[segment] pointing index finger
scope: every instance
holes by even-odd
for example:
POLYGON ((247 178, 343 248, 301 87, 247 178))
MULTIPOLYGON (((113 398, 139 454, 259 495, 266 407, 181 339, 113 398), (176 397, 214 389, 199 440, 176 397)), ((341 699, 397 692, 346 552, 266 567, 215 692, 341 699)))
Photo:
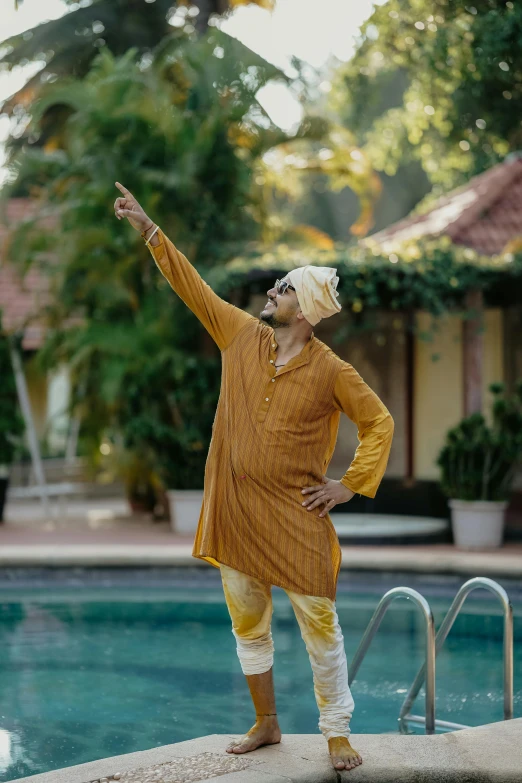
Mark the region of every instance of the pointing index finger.
POLYGON ((131 197, 132 195, 129 190, 128 190, 120 183, 119 182, 115 182, 116 187, 126 196, 127 196, 131 197))

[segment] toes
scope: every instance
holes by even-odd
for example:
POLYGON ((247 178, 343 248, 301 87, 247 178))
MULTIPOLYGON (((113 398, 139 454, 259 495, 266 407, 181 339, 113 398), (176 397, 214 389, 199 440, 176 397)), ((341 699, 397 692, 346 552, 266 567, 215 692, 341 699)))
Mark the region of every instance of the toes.
POLYGON ((351 757, 344 762, 344 767, 347 771, 354 768, 362 763, 362 759, 359 757, 351 757))
POLYGON ((340 770, 345 768, 345 762, 340 759, 335 759, 334 761, 333 759, 333 764, 336 769, 340 769, 340 770))

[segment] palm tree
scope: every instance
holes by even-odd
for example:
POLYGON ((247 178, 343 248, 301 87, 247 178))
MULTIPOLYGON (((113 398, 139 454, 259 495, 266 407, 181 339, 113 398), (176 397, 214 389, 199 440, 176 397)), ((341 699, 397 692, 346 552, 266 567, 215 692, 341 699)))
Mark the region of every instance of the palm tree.
MULTIPOLYGON (((11 139, 6 146, 11 177, 3 192, 4 199, 25 191, 66 208, 69 202, 93 215, 89 205, 89 184, 97 172, 111 193, 115 179, 139 182, 145 207, 156 213, 156 206, 146 203, 145 190, 151 199, 162 197, 169 210, 165 217, 176 224, 179 238, 191 244, 191 257, 196 258, 203 247, 207 263, 231 236, 238 242, 251 237, 260 216, 252 190, 252 168, 268 148, 290 140, 286 134, 272 124, 255 97, 257 93, 270 79, 281 75, 278 69, 218 29, 194 42, 168 37, 156 49, 153 62, 145 68, 134 48, 118 58, 104 48, 84 79, 65 79, 47 86, 33 108, 27 135, 36 138, 45 127, 49 111, 60 109, 70 117, 44 145, 18 145, 11 139), (265 128, 252 118, 262 115, 265 128), (227 56, 215 56, 217 48, 227 56)), ((109 193, 103 195, 105 213, 109 193)), ((99 199, 100 183, 93 188, 99 199)), ((82 220, 90 231, 89 219, 82 220)), ((99 227, 99 214, 93 222, 99 227)))
MULTIPOLYGON (((0 58, 0 64, 9 70, 18 65, 38 61, 43 61, 42 69, 0 107, 3 112, 12 115, 15 106, 29 107, 38 96, 45 82, 66 76, 81 78, 87 73, 100 48, 107 46, 114 55, 119 56, 132 47, 141 55, 152 51, 162 39, 172 33, 173 27, 170 23, 174 15, 178 15, 179 25, 188 31, 192 29, 201 34, 205 32, 212 17, 222 14, 236 6, 250 3, 270 9, 275 0, 196 0, 189 2, 182 0, 176 4, 171 0, 95 0, 87 7, 80 7, 75 0, 63 0, 66 5, 71 6, 71 10, 59 19, 49 21, 3 41, 5 52, 0 58)), ((15 7, 20 6, 24 0, 15 0, 15 7)))
POLYGON ((251 120, 252 110, 262 111, 254 94, 279 71, 218 29, 194 42, 164 39, 147 68, 133 49, 117 59, 107 50, 101 51, 85 78, 48 85, 33 112, 30 131, 35 133, 49 106, 67 107, 70 119, 64 124, 59 148, 23 148, 12 155, 11 166, 16 180, 31 183, 40 205, 36 219, 20 227, 11 242, 10 259, 21 264, 36 264, 49 275, 54 296, 46 313, 48 342, 40 357, 47 368, 66 362, 72 374, 76 411, 82 420, 82 442, 85 450, 98 455, 101 434, 113 437, 115 454, 127 451, 117 470, 133 471, 137 464, 129 455, 139 456, 142 472, 159 463, 182 487, 201 480, 219 386, 219 362, 215 356, 199 356, 203 334, 198 322, 151 270, 150 255, 139 237, 113 218, 114 181, 120 178, 136 191, 146 211, 171 232, 195 264, 208 267, 237 252, 239 245, 258 237, 259 193, 252 190, 252 168, 268 147, 288 137, 273 125, 262 129, 251 120), (224 58, 212 54, 218 45, 227 53, 224 58), (49 232, 49 219, 57 228, 49 232), (250 79, 240 79, 246 70, 250 79))

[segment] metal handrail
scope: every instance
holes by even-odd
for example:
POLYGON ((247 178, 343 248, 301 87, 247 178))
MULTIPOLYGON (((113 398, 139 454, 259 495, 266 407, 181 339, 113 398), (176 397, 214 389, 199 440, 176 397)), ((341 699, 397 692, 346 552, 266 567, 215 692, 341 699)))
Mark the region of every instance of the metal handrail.
MULTIPOLYGON (((487 589, 498 597, 502 603, 504 619, 503 642, 504 698, 504 720, 513 719, 513 615, 512 606, 506 591, 495 581, 485 577, 475 577, 463 584, 457 593, 437 633, 435 641, 435 656, 439 653, 467 596, 474 590, 480 588, 487 589)), ((428 729, 427 719, 420 716, 408 714, 421 688, 425 678, 425 665, 423 665, 417 675, 405 698, 398 720, 400 733, 407 733, 407 726, 408 722, 423 724, 426 720, 426 733, 431 733, 428 729)), ((454 729, 470 728, 464 725, 445 721, 435 721, 435 725, 441 728, 454 729)))
POLYGON ((435 632, 433 614, 427 601, 418 591, 405 587, 398 587, 390 590, 385 594, 379 603, 368 625, 349 667, 349 684, 351 685, 354 680, 366 653, 372 641, 391 602, 398 598, 404 597, 413 600, 421 610, 426 622, 426 662, 422 669, 427 671, 426 684, 426 711, 425 722, 427 734, 433 734, 435 730, 435 632))

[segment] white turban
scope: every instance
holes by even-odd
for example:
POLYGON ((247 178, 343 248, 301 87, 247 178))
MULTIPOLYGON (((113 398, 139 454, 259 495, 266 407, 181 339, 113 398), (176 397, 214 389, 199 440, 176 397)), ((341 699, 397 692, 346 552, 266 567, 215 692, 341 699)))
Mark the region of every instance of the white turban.
POLYGON ((341 311, 341 306, 336 299, 339 295, 336 289, 339 279, 334 268, 307 265, 295 269, 288 273, 287 277, 296 291, 297 298, 305 319, 314 327, 322 319, 341 311))

